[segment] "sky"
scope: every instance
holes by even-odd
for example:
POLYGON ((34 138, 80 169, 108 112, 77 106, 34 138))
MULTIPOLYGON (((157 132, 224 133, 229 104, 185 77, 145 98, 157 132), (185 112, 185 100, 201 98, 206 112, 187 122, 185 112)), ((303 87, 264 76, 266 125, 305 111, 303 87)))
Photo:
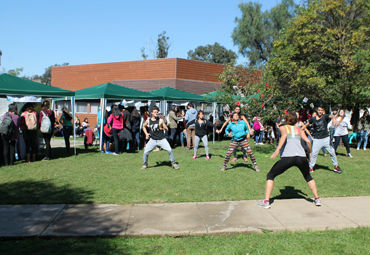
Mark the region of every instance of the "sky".
MULTIPOLYGON (((154 58, 152 52, 156 45, 156 40, 159 34, 165 30, 170 39, 170 46, 168 58, 187 58, 187 52, 201 46, 217 42, 228 49, 238 52, 238 48, 234 46, 231 34, 236 25, 235 18, 242 16, 238 5, 244 1, 236 0, 141 0, 134 1, 122 0, 64 0, 60 1, 46 0, 0 0, 0 49, 2 53, 0 71, 6 71, 17 68, 24 68, 22 75, 31 76, 37 74, 41 76, 49 65, 68 63, 72 65, 115 62, 142 60, 140 48, 144 47, 150 59, 154 58)), ((280 0, 255 0, 262 5, 262 10, 268 10, 278 4, 280 0)), ((248 60, 239 54, 238 63, 244 63, 248 60)))

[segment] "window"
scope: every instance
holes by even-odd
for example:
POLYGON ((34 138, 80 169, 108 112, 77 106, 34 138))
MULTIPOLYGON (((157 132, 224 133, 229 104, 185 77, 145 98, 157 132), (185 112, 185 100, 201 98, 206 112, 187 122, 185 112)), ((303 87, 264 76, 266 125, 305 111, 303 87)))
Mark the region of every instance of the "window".
POLYGON ((76 112, 79 113, 88 113, 88 106, 87 102, 76 102, 76 112))
POLYGON ((100 104, 101 103, 97 103, 93 102, 95 103, 90 103, 90 113, 93 114, 97 114, 98 112, 98 108, 100 104))

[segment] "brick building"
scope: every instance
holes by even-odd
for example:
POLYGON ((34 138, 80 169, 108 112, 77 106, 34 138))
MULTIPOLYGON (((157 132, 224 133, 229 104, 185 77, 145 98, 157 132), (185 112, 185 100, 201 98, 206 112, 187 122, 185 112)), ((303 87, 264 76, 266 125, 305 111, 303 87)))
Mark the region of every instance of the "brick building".
POLYGON ((144 91, 149 91, 163 87, 168 86, 197 94, 202 94, 216 90, 220 85, 217 76, 224 70, 224 65, 207 63, 203 62, 176 58, 162 59, 122 62, 97 64, 78 65, 70 66, 60 66, 52 68, 52 86, 54 86, 70 90, 77 90, 109 82, 144 91))

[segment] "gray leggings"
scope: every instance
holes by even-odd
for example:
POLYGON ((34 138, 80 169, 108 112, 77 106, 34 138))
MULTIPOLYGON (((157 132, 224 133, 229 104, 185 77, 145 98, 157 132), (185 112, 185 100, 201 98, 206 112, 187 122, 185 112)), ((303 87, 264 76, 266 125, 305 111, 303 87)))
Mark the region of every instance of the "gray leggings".
POLYGON ((165 139, 159 140, 155 140, 151 138, 150 139, 146 145, 145 148, 143 156, 144 164, 147 164, 148 160, 148 156, 150 152, 158 146, 159 147, 160 147, 168 152, 170 158, 170 162, 175 163, 175 160, 173 152, 167 140, 165 139))
POLYGON ((207 135, 205 135, 201 138, 199 136, 195 136, 194 154, 195 157, 197 154, 197 150, 199 146, 200 139, 201 139, 203 143, 205 148, 206 155, 209 155, 208 144, 208 139, 207 135))

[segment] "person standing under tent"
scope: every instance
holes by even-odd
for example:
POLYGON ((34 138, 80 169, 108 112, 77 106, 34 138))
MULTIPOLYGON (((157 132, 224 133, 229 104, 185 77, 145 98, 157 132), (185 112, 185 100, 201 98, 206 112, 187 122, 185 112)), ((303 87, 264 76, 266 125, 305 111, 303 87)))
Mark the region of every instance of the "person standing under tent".
POLYGON ((183 119, 183 116, 177 116, 178 112, 178 107, 175 105, 174 104, 171 108, 171 109, 168 116, 169 120, 169 124, 168 125, 170 129, 170 135, 169 139, 171 144, 171 147, 174 148, 175 144, 176 137, 178 125, 177 121, 179 121, 183 119))
POLYGON ((8 111, 2 117, 2 121, 0 125, 0 130, 3 148, 3 154, 4 162, 5 166, 10 165, 14 165, 16 142, 18 138, 19 134, 20 119, 17 113, 17 107, 15 103, 11 103, 8 107, 8 111))
POLYGON ((157 147, 159 147, 168 152, 170 158, 171 164, 174 169, 179 169, 179 167, 175 160, 175 158, 171 147, 165 137, 164 131, 168 129, 163 120, 158 115, 160 109, 156 106, 151 107, 151 114, 150 118, 146 120, 143 126, 143 130, 147 139, 149 140, 145 147, 144 151, 143 158, 144 163, 143 164, 142 169, 147 169, 148 165, 148 157, 150 152, 157 147), (150 129, 150 134, 147 130, 148 126, 150 129))
POLYGON ((51 139, 54 132, 55 120, 55 116, 54 111, 50 109, 50 102, 48 101, 44 101, 41 106, 40 117, 38 123, 40 127, 40 130, 44 139, 46 148, 45 153, 43 160, 49 160, 52 158, 51 147, 51 139))
POLYGON ((26 148, 26 160, 27 162, 36 161, 36 159, 38 148, 38 133, 37 129, 38 119, 37 113, 34 111, 34 107, 33 103, 26 103, 24 107, 23 106, 24 111, 21 115, 20 129, 21 128, 24 137, 26 148))
POLYGON ((259 201, 258 205, 262 206, 267 209, 270 208, 270 198, 273 188, 275 178, 293 166, 295 166, 299 168, 314 196, 314 202, 316 206, 321 206, 321 202, 317 190, 316 182, 313 179, 310 174, 310 169, 306 155, 301 143, 302 138, 308 146, 310 153, 312 149, 312 146, 304 131, 296 126, 297 120, 297 115, 293 112, 287 112, 286 125, 280 127, 281 139, 280 137, 279 143, 275 151, 270 158, 272 159, 279 155, 281 149, 286 141, 285 148, 281 155, 281 159, 277 162, 276 162, 267 175, 264 200, 259 201))
POLYGON ((202 140, 203 144, 204 144, 206 156, 206 160, 210 160, 209 154, 208 143, 208 131, 210 127, 213 128, 213 123, 204 119, 204 112, 202 111, 198 111, 197 118, 196 120, 187 123, 187 125, 195 124, 195 137, 194 150, 194 154, 193 159, 197 159, 197 152, 199 145, 200 140, 202 140))
POLYGON ((70 141, 69 139, 73 132, 72 115, 71 115, 66 107, 63 107, 62 110, 62 114, 60 118, 60 123, 63 125, 63 129, 62 129, 65 142, 65 144, 67 152, 70 152, 70 141))
POLYGON ((349 142, 348 135, 348 128, 350 124, 349 121, 345 119, 345 113, 344 109, 339 110, 339 115, 336 119, 335 125, 334 140, 334 149, 336 153, 341 138, 342 140, 342 141, 345 146, 347 152, 347 156, 350 158, 354 158, 353 157, 350 152, 349 142))
MULTIPOLYGON (((194 107, 193 103, 189 102, 187 106, 188 110, 186 111, 185 120, 186 122, 190 122, 196 119, 197 114, 197 110, 194 107)), ((195 124, 191 124, 193 125, 188 125, 190 126, 186 129, 187 131, 187 149, 190 150, 191 146, 191 139, 193 147, 195 143, 195 124)))
POLYGON ((370 117, 369 113, 367 109, 365 109, 365 110, 362 117, 360 119, 358 128, 360 132, 360 138, 357 145, 357 150, 359 150, 361 146, 361 145, 363 141, 363 150, 366 150, 368 140, 368 136, 370 131, 370 117))
POLYGON ((140 149, 140 123, 141 117, 136 107, 134 107, 131 113, 132 125, 132 132, 134 141, 133 144, 133 148, 137 148, 136 149, 138 152, 140 149))
POLYGON ((250 157, 253 164, 256 172, 259 172, 259 168, 258 168, 256 160, 247 139, 250 136, 247 124, 242 120, 240 120, 240 114, 235 112, 234 112, 232 116, 232 122, 229 123, 225 130, 225 134, 229 137, 233 138, 232 139, 225 157, 224 164, 222 168, 221 167, 221 171, 225 171, 229 160, 233 152, 236 148, 240 146, 241 147, 245 150, 250 157))
POLYGON ((330 141, 328 129, 328 124, 331 118, 333 117, 328 114, 325 114, 325 110, 323 106, 319 106, 317 110, 317 115, 312 117, 305 125, 302 129, 306 129, 309 124, 312 124, 313 134, 314 138, 312 148, 312 153, 309 164, 310 168, 310 172, 314 171, 313 167, 315 166, 317 158, 319 152, 323 147, 330 154, 331 160, 334 167, 333 171, 337 173, 342 173, 342 169, 339 167, 336 155, 333 147, 330 146, 330 141))
POLYGON ((111 111, 112 109, 112 112, 108 118, 107 121, 107 123, 111 126, 112 130, 112 134, 114 139, 115 151, 112 155, 119 155, 120 151, 120 144, 119 133, 122 129, 123 131, 124 123, 124 116, 117 105, 113 105, 111 111))

